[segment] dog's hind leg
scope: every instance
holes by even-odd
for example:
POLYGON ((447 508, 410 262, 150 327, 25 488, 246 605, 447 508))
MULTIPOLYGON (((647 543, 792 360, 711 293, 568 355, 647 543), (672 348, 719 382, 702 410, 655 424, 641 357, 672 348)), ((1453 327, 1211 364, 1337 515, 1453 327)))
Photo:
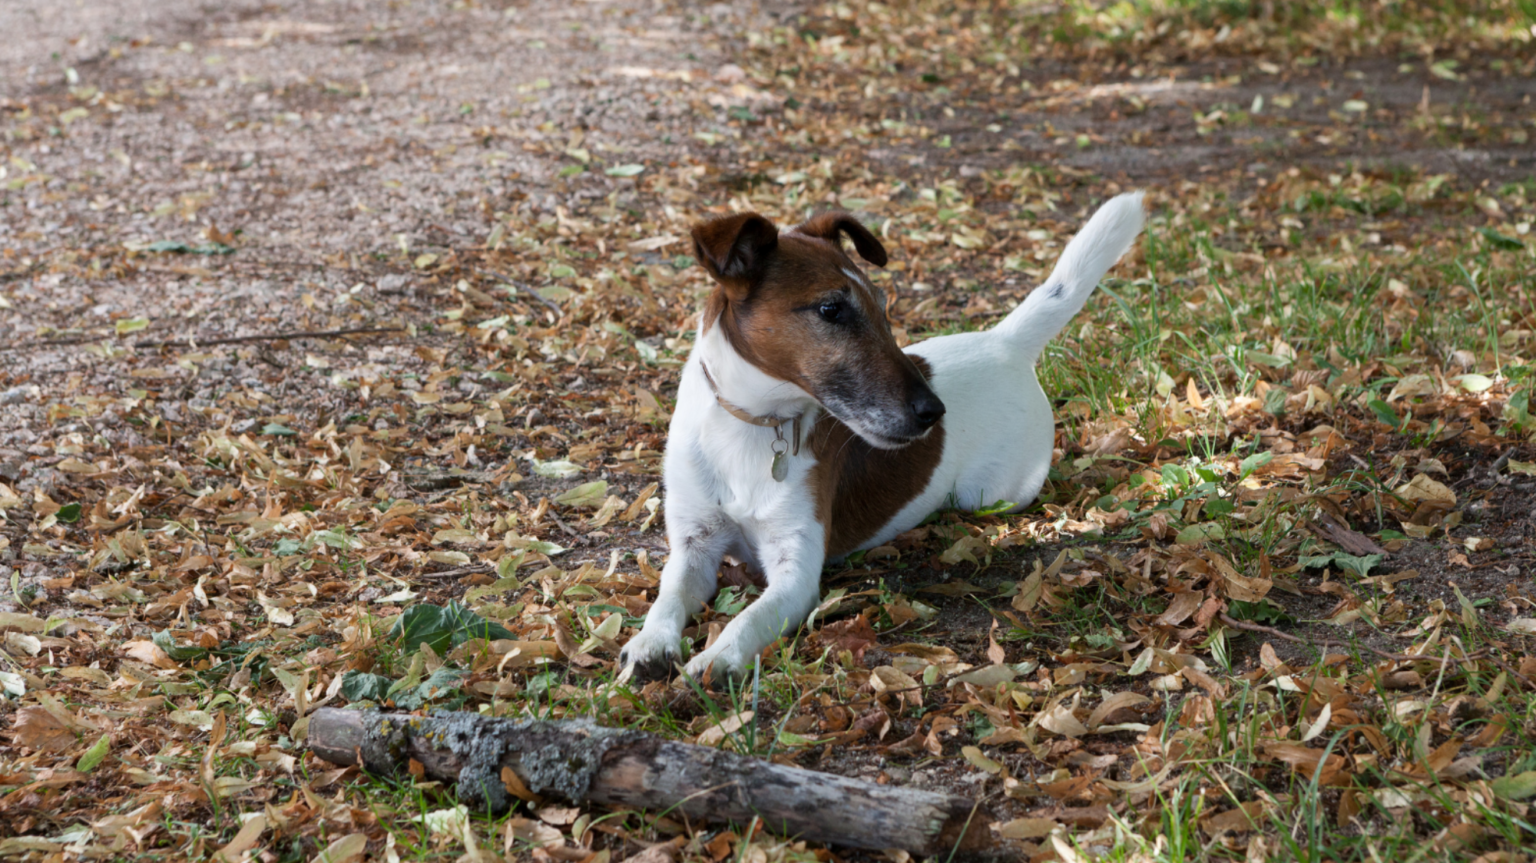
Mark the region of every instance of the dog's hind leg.
POLYGON ((690 523, 683 523, 674 531, 669 517, 669 536, 672 552, 663 568, 657 597, 646 615, 642 630, 623 647, 620 656, 620 668, 643 679, 654 679, 667 677, 681 658, 680 647, 682 631, 690 617, 700 611, 715 594, 718 568, 726 550, 736 538, 737 529, 725 519, 717 517, 690 523))
POLYGON ((763 565, 769 586, 758 598, 729 623, 712 646, 691 660, 685 668, 685 674, 698 679, 708 671, 712 681, 719 682, 729 677, 739 677, 751 666, 753 658, 776 639, 795 630, 815 608, 820 598, 819 586, 825 551, 825 535, 820 524, 769 531, 758 547, 758 557, 763 565))

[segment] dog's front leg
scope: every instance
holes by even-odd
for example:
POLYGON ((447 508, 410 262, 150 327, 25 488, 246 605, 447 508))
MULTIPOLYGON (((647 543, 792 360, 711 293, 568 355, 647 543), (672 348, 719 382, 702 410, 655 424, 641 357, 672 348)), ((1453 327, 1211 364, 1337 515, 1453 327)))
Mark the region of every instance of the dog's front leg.
POLYGON ((683 629, 691 616, 699 612, 716 591, 718 567, 731 537, 723 519, 712 519, 683 525, 672 531, 669 519, 669 540, 672 552, 662 571, 657 598, 648 611, 641 631, 625 645, 620 654, 620 667, 644 680, 668 677, 681 657, 680 646, 683 629))
POLYGON ((758 547, 768 584, 764 593, 729 623, 712 646, 691 660, 685 668, 685 675, 699 679, 708 669, 712 681, 718 682, 730 677, 739 677, 750 667, 755 656, 776 639, 795 630, 815 608, 820 598, 819 585, 825 550, 825 535, 817 524, 814 529, 783 529, 765 532, 769 537, 758 547))

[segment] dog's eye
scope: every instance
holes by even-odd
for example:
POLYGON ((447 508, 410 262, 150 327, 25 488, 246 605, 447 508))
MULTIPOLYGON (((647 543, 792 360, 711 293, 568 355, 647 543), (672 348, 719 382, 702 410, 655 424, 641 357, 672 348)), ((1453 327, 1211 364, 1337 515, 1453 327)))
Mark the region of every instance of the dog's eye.
POLYGON ((832 323, 836 323, 840 322, 844 307, 841 302, 829 301, 821 304, 818 308, 819 315, 825 320, 832 323))

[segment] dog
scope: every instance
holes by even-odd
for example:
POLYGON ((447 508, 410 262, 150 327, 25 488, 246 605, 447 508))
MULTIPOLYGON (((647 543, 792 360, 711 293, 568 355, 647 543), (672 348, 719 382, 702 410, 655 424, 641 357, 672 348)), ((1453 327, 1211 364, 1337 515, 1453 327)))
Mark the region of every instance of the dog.
POLYGON ((1106 272, 1129 250, 1144 224, 1142 193, 1119 194, 1102 206, 1063 251, 1050 277, 991 330, 935 337, 900 349, 886 317, 887 299, 843 250, 844 237, 863 260, 883 268, 888 254, 875 235, 848 213, 826 212, 784 232, 756 212, 718 218, 692 228, 695 256, 716 284, 699 317, 696 343, 684 367, 664 457, 665 523, 671 552, 643 627, 620 652, 621 679, 668 676, 678 664, 683 627, 715 595, 721 560, 729 554, 766 576, 766 589, 682 670, 694 679, 718 681, 744 674, 763 649, 804 622, 819 602, 823 564, 884 543, 945 505, 973 510, 1007 500, 1020 509, 1034 500, 1050 468, 1055 420, 1033 368, 1044 346, 1075 316, 1106 272))

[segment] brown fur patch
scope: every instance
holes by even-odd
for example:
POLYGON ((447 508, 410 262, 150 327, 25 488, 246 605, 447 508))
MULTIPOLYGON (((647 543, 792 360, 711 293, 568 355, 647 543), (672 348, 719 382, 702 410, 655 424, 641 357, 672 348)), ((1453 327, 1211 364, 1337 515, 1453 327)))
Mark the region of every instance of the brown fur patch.
MULTIPOLYGON (((858 437, 848 426, 825 413, 812 431, 809 442, 817 462, 811 473, 819 522, 827 527, 826 555, 833 559, 855 550, 889 522, 902 508, 925 490, 943 454, 945 431, 942 419, 923 438, 898 450, 877 449, 858 437)), ((914 356, 910 358, 926 379, 930 371, 926 361, 914 356)))

